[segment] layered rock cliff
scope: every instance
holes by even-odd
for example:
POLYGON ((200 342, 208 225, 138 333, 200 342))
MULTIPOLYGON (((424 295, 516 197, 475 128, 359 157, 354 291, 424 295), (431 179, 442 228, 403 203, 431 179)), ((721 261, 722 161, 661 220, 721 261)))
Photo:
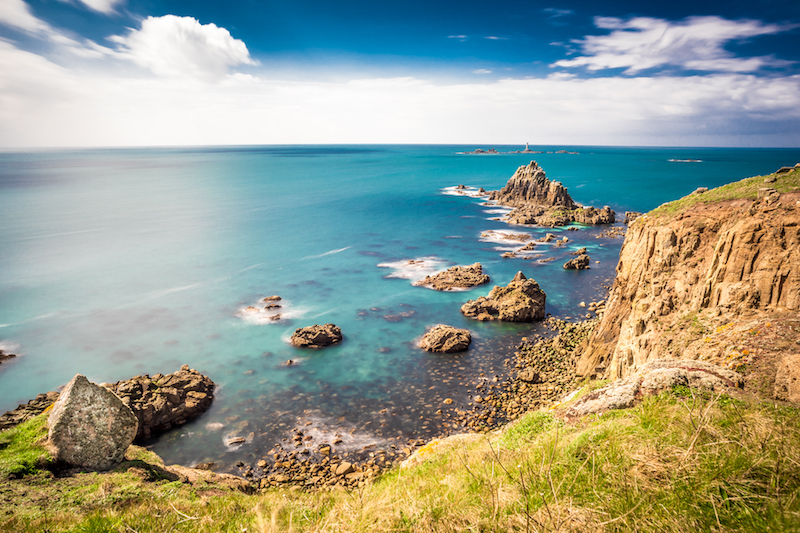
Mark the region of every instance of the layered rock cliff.
POLYGON ((578 374, 610 378, 627 377, 650 360, 676 358, 706 360, 751 375, 751 385, 766 394, 789 400, 793 387, 800 387, 800 314, 800 183, 800 168, 765 178, 752 178, 711 191, 698 193, 635 220, 629 227, 621 252, 616 278, 609 297, 605 313, 587 344, 577 366, 578 374))

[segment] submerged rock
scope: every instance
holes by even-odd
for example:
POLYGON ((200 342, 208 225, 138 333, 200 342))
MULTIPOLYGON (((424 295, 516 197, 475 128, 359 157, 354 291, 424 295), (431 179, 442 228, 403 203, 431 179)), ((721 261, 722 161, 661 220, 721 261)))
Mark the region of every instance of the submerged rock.
POLYGON ((465 329, 459 329, 452 326, 440 324, 433 327, 423 336, 419 344, 421 348, 427 351, 447 353, 452 353, 467 350, 471 342, 471 335, 469 331, 465 329))
POLYGON ((343 337, 340 328, 330 323, 322 325, 314 325, 303 328, 298 328, 291 337, 291 344, 297 347, 319 348, 331 345, 340 342, 343 337))
POLYGON ((436 290, 445 291, 469 288, 490 282, 490 277, 483 273, 481 263, 474 263, 473 265, 465 266, 455 266, 431 276, 426 276, 424 279, 414 283, 416 285, 430 287, 436 290))
POLYGON ((106 386, 112 391, 130 408, 138 420, 139 424, 136 441, 146 440, 157 434, 182 424, 198 416, 208 409, 213 401, 215 385, 212 380, 184 364, 179 371, 168 375, 157 374, 153 376, 141 375, 106 386))
POLYGON ((48 445, 51 449, 55 458, 75 466, 98 470, 107 470, 121 462, 128 447, 133 441, 137 433, 138 423, 137 419, 129 407, 110 390, 90 382, 85 376, 77 374, 67 385, 54 405, 48 419, 48 445))
POLYGON ((516 322, 528 322, 543 319, 545 314, 545 305, 546 295, 535 280, 526 278, 522 272, 518 272, 511 282, 505 287, 495 286, 486 297, 480 297, 476 300, 470 300, 461 307, 461 312, 465 315, 482 321, 491 320, 496 320, 516 322))
POLYGON ((571 270, 581 270, 589 268, 590 261, 590 257, 586 254, 582 254, 577 257, 566 262, 563 266, 564 269, 571 270))
POLYGON ((8 359, 15 358, 17 354, 9 353, 5 352, 4 350, 0 350, 0 363, 8 359))

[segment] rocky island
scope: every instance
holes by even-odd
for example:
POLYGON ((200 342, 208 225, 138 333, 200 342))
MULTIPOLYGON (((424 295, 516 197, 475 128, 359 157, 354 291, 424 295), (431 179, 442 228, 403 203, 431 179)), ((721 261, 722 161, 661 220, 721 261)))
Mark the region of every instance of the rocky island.
POLYGON ((429 275, 413 284, 419 286, 428 287, 440 291, 447 291, 470 288, 490 282, 490 277, 483 273, 482 266, 479 262, 472 265, 466 266, 455 266, 434 275, 429 275))
POLYGON ((498 204, 516 208, 506 216, 509 223, 525 225, 530 224, 549 227, 561 226, 574 222, 593 225, 600 224, 609 224, 615 222, 615 213, 607 205, 601 209, 581 206, 575 203, 561 182, 548 180, 544 171, 534 160, 526 166, 520 166, 504 187, 490 193, 489 199, 498 204))
POLYGON ((527 278, 522 272, 518 272, 509 284, 504 287, 495 286, 486 297, 482 296, 475 300, 470 300, 461 307, 461 311, 464 315, 481 321, 496 320, 515 322, 530 322, 544 318, 546 294, 540 288, 535 280, 527 278))

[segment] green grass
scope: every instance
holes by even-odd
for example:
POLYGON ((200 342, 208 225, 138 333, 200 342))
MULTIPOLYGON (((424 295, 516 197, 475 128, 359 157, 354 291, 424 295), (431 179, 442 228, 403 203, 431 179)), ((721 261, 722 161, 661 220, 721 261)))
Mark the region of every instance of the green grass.
POLYGON ((47 415, 42 414, 6 431, 0 432, 0 479, 14 478, 38 473, 49 465, 51 459, 50 455, 40 444, 47 436, 47 430, 46 425, 47 415))
MULTIPOLYGON (((750 402, 684 388, 644 399, 639 406, 566 423, 555 412, 543 410, 527 414, 503 431, 432 447, 423 464, 391 471, 372 484, 351 492, 308 493, 283 489, 248 496, 216 487, 197 488, 173 480, 145 481, 124 467, 115 472, 48 479, 34 475, 0 485, 0 531, 141 532, 354 532, 549 531, 660 532, 733 531, 737 532, 800 531, 800 411, 794 408, 750 402)), ((142 451, 138 462, 156 460, 142 451)))
POLYGON ((739 199, 756 200, 758 189, 766 187, 775 189, 781 193, 800 191, 800 170, 796 169, 790 172, 782 174, 770 174, 777 179, 772 183, 764 183, 765 176, 752 177, 718 187, 701 194, 691 194, 673 202, 666 203, 646 214, 649 219, 674 216, 685 211, 691 207, 700 204, 708 204, 739 199))

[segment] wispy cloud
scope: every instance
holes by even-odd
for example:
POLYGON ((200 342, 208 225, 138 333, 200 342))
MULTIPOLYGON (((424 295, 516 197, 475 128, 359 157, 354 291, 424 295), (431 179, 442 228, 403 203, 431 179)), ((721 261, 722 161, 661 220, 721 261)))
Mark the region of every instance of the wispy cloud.
POLYGON ((714 16, 698 17, 690 17, 678 22, 646 17, 638 17, 627 20, 610 17, 595 17, 595 24, 598 28, 612 30, 610 34, 597 36, 591 35, 573 42, 581 47, 583 55, 572 59, 556 61, 552 66, 565 67, 585 67, 592 71, 607 69, 624 68, 627 75, 649 69, 669 65, 691 70, 739 72, 752 72, 765 67, 785 67, 789 62, 777 59, 773 56, 738 57, 724 48, 726 43, 762 35, 774 34, 792 29, 798 25, 780 24, 768 24, 755 20, 729 20, 714 16))
MULTIPOLYGON (((94 11, 106 14, 114 13, 117 5, 122 3, 125 0, 74 0, 79 2, 94 11)), ((69 3, 71 0, 60 0, 60 1, 69 3)))
POLYGON ((485 69, 478 69, 471 71, 475 74, 491 74, 492 72, 491 70, 485 69))
POLYGON ((570 9, 564 9, 558 8, 551 7, 545 8, 542 11, 548 14, 551 19, 563 17, 570 15, 574 13, 574 11, 570 9))
POLYGON ((461 41, 462 42, 466 40, 467 40, 468 36, 466 35, 450 35, 449 34, 448 39, 452 39, 461 41))
POLYGON ((505 37, 503 37, 491 35, 492 36, 485 36, 484 39, 491 40, 507 40, 507 38, 505 37))
POLYGON ((173 78, 186 77, 212 82, 219 81, 227 75, 231 67, 256 64, 243 41, 233 38, 227 29, 219 27, 212 23, 203 25, 195 18, 167 15, 160 17, 149 17, 142 22, 141 30, 131 29, 126 36, 114 36, 109 39, 120 45, 119 51, 121 55, 150 70, 160 76, 173 78))

